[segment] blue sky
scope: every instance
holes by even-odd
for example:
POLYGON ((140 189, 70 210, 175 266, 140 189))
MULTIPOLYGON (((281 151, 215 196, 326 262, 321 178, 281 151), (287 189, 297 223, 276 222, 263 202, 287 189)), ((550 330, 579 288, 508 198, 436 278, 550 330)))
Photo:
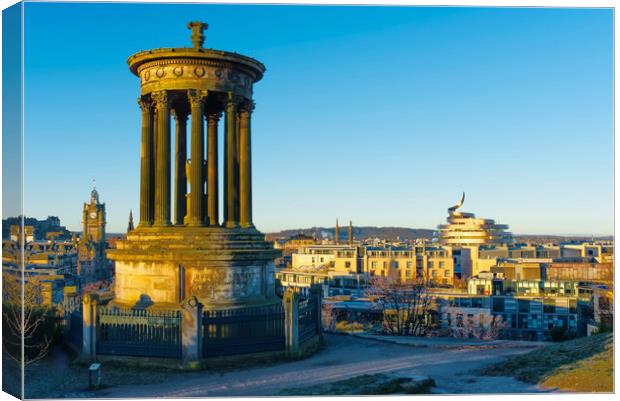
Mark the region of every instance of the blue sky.
POLYGON ((378 7, 26 3, 25 14, 25 209, 28 216, 58 215, 70 229, 80 230, 81 206, 88 198, 93 177, 108 211, 108 231, 124 231, 130 207, 137 214, 139 199, 140 111, 136 102, 139 80, 128 71, 126 57, 143 49, 191 45, 186 22, 199 19, 209 23, 205 46, 250 55, 267 65, 266 75, 255 87, 256 110, 253 116, 253 179, 255 224, 264 232, 288 228, 332 225, 336 217, 360 225, 401 226, 432 228, 446 220, 447 209, 466 191, 465 210, 509 225, 514 233, 605 234, 613 233, 613 42, 613 11, 604 9, 378 7))

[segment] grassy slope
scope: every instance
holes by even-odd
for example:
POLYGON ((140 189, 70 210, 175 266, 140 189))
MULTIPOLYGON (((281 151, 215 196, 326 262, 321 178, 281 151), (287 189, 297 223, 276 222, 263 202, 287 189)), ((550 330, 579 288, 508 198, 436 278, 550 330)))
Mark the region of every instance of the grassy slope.
POLYGON ((539 384, 544 387, 557 388, 562 391, 591 392, 613 392, 613 336, 609 334, 602 334, 553 344, 520 356, 514 357, 486 368, 482 374, 493 376, 513 376, 522 381, 539 384))

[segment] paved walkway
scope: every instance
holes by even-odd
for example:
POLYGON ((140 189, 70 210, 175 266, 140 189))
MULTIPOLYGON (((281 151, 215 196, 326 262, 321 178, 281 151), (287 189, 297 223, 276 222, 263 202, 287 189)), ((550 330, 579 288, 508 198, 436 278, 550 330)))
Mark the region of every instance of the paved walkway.
POLYGON ((304 360, 218 373, 205 371, 173 375, 169 380, 145 385, 122 385, 81 395, 100 398, 115 397, 194 397, 217 396, 275 396, 284 388, 303 387, 326 382, 341 380, 365 374, 398 372, 404 375, 420 375, 433 377, 437 384, 436 392, 453 394, 464 393, 523 393, 543 391, 534 386, 506 377, 484 377, 475 375, 476 370, 507 357, 531 351, 536 344, 526 347, 516 347, 510 342, 495 342, 493 348, 474 347, 459 340, 452 340, 454 346, 447 348, 444 341, 434 345, 430 342, 423 347, 398 344, 352 336, 328 334, 326 338, 326 347, 320 352, 304 360))
POLYGON ((354 333, 353 336, 366 339, 370 339, 398 344, 407 345, 417 347, 428 347, 449 349, 456 348, 477 348, 481 349, 500 348, 523 348, 532 349, 549 344, 544 342, 523 341, 515 340, 494 340, 460 339, 448 337, 420 337, 392 336, 361 333, 354 333))

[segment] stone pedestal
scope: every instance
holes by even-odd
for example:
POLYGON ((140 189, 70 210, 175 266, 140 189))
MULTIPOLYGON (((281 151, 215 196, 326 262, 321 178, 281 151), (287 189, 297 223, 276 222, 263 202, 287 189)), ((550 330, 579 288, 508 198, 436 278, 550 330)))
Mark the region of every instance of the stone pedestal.
POLYGON ((131 307, 141 299, 149 299, 155 307, 179 305, 186 298, 194 296, 208 309, 212 310, 261 305, 275 302, 275 289, 274 260, 279 254, 257 229, 228 229, 220 227, 178 227, 138 228, 128 234, 127 239, 117 242, 117 248, 108 250, 108 257, 115 261, 116 270, 115 289, 115 302, 131 307))

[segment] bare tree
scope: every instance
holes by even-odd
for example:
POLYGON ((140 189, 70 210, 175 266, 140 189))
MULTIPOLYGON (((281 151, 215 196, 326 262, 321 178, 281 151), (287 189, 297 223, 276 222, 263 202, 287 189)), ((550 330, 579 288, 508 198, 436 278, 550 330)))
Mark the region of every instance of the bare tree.
POLYGON ((335 331, 336 323, 337 319, 334 315, 333 306, 327 303, 323 303, 322 308, 322 315, 321 319, 323 327, 323 329, 330 332, 335 331))
POLYGON ((44 358, 49 352, 55 332, 56 320, 55 311, 42 303, 42 284, 38 278, 29 278, 24 283, 20 277, 9 273, 3 273, 3 305, 2 309, 3 317, 3 352, 12 359, 27 366, 44 358), (22 335, 23 337, 23 360, 22 357, 22 335), (21 296, 23 284, 23 304, 21 296), (47 327, 51 321, 53 327, 47 327))
POLYGON ((426 334, 431 325, 429 317, 429 312, 432 300, 424 280, 409 281, 403 282, 398 277, 390 276, 373 276, 367 288, 367 295, 374 299, 374 303, 382 315, 382 330, 389 335, 397 335, 402 336, 409 335, 417 336, 426 334))
POLYGON ((479 321, 476 323, 471 319, 464 320, 461 325, 457 325, 457 328, 450 329, 452 337, 459 338, 473 338, 483 340, 491 340, 499 338, 502 330, 506 328, 506 323, 501 316, 495 316, 488 314, 486 314, 479 317, 479 321))

